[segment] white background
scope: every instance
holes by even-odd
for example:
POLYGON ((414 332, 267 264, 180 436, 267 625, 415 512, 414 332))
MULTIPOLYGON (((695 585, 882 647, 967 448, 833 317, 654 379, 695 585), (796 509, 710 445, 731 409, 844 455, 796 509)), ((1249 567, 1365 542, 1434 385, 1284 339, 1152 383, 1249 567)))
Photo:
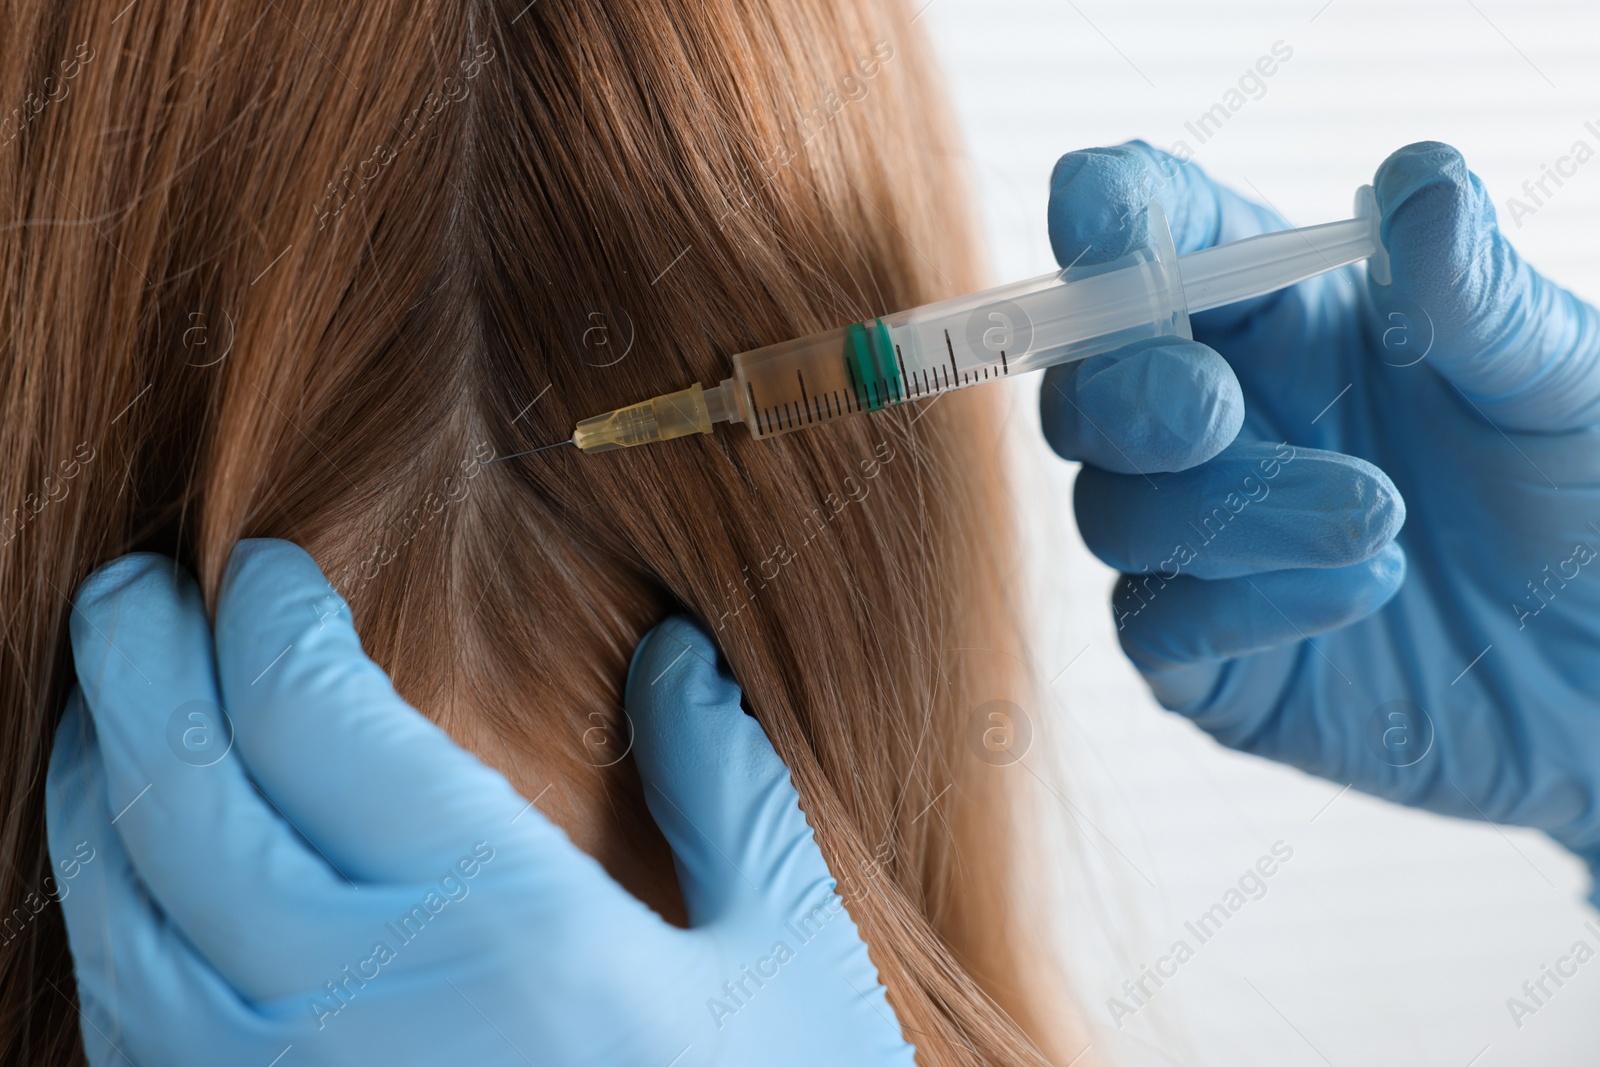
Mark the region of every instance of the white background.
MULTIPOLYGON (((1122 1064, 1433 1065, 1452 1067, 1600 1062, 1600 959, 1587 964, 1536 1014, 1515 1027, 1505 1001, 1582 936, 1595 947, 1581 866, 1537 833, 1468 824, 1399 809, 1317 779, 1228 752, 1154 704, 1117 650, 1106 599, 1114 576, 1086 553, 1070 522, 1071 466, 1049 459, 1036 427, 1036 383, 1013 393, 1029 522, 1046 522, 1030 578, 1046 608, 1033 649, 1051 701, 1035 717, 1044 750, 1058 752, 1074 811, 1043 795, 1061 825, 1041 843, 1033 861, 1061 873, 1062 953, 1072 966, 1093 1049, 1084 1059, 1122 1064), (1280 838, 1294 848, 1293 859, 1119 1031, 1105 1004, 1280 838)), ((1253 186, 1298 225, 1346 217, 1352 193, 1391 150, 1418 139, 1441 139, 1459 147, 1495 197, 1504 226, 1530 261, 1589 299, 1600 298, 1600 158, 1589 163, 1521 226, 1513 226, 1505 199, 1582 139, 1600 150, 1600 5, 1499 0, 1246 2, 1067 0, 932 0, 920 18, 943 61, 969 152, 996 283, 1053 269, 1044 222, 1049 168, 1062 151, 1140 136, 1164 148, 1186 139, 1206 170, 1248 192, 1253 186), (1294 55, 1205 145, 1184 130, 1280 39, 1294 55)))

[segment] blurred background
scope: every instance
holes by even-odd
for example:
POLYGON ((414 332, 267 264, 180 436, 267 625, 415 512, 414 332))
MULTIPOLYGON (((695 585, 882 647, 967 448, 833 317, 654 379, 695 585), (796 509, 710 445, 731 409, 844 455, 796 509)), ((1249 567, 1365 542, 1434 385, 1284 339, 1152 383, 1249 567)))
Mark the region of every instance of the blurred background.
MULTIPOLYGON (((1537 833, 1459 822, 1400 809, 1339 786, 1227 751, 1154 703, 1118 651, 1107 599, 1115 576, 1085 551, 1070 521, 1073 466, 1050 459, 1036 425, 1037 380, 1008 384, 1021 467, 1019 508, 1031 528, 1033 559, 1027 578, 1041 606, 1034 653, 1048 693, 1033 719, 1038 750, 1062 761, 1065 797, 1036 786, 1050 820, 1033 861, 1062 876, 1050 908, 1062 912, 1060 952, 1069 963, 1090 1037, 1083 1064, 1490 1065, 1595 1063, 1600 1032, 1600 959, 1588 962, 1533 1014, 1514 1021, 1506 1002, 1581 939, 1600 949, 1600 919, 1582 901, 1589 880, 1577 862, 1537 833), (1203 946, 1185 929, 1279 841, 1293 852, 1265 888, 1203 946), (1134 1003, 1121 988, 1183 937, 1197 950, 1134 1016, 1114 1020, 1107 998, 1134 1003)), ((1199 166, 1304 225, 1348 216, 1353 192, 1394 148, 1428 138, 1457 145, 1495 198, 1503 228, 1537 267, 1590 300, 1600 299, 1600 157, 1535 203, 1521 188, 1581 142, 1600 153, 1600 5, 1489 0, 1275 0, 1269 1, 931 0, 918 18, 940 53, 965 140, 996 283, 1053 270, 1044 222, 1049 168, 1063 151, 1140 137, 1168 150, 1185 141, 1199 166), (1292 52, 1203 143, 1190 128, 1275 47, 1292 52), (1535 209, 1513 221, 1509 196, 1535 209)))

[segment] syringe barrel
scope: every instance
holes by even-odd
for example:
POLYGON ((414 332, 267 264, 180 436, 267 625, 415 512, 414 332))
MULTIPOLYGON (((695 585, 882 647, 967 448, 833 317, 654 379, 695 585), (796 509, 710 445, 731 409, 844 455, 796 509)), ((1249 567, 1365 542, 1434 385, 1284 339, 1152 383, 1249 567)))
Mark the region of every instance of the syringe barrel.
POLYGON ((742 419, 755 437, 773 436, 861 411, 872 411, 1107 351, 1150 336, 1191 337, 1176 256, 1163 212, 1152 202, 1147 243, 1105 264, 1083 265, 740 354, 733 358, 733 380, 742 419))

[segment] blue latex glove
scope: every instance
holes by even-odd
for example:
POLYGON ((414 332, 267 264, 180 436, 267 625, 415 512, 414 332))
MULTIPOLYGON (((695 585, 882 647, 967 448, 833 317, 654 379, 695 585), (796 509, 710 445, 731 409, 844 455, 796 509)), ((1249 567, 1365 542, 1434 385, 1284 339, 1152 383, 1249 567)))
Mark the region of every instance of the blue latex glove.
MULTIPOLYGON (((1074 500, 1084 540, 1100 558, 1128 575, 1112 595, 1121 643, 1163 704, 1188 716, 1223 742, 1401 802, 1455 815, 1543 828, 1594 866, 1600 855, 1600 371, 1600 313, 1532 271, 1497 228, 1491 197, 1451 147, 1425 142, 1395 152, 1373 179, 1393 283, 1379 287, 1353 267, 1266 297, 1194 316, 1195 343, 1150 343, 1050 371, 1041 396, 1046 437, 1062 456, 1084 460, 1074 500)), ((1179 253, 1287 226, 1277 214, 1211 182, 1197 167, 1137 143, 1065 155, 1052 176, 1049 234, 1060 261, 1098 262, 1143 239, 1151 196, 1168 211, 1179 253)))
POLYGON ((79 591, 70 629, 79 684, 57 736, 47 783, 51 856, 81 861, 64 907, 91 1065, 471 1064, 475 1065, 914 1064, 868 954, 839 898, 786 773, 705 634, 685 619, 668 620, 640 642, 626 688, 636 758, 652 812, 672 847, 692 929, 673 928, 628 894, 513 788, 398 698, 384 673, 363 655, 347 609, 307 554, 285 541, 247 541, 234 552, 221 594, 214 643, 196 584, 167 558, 130 555, 96 572, 79 591))

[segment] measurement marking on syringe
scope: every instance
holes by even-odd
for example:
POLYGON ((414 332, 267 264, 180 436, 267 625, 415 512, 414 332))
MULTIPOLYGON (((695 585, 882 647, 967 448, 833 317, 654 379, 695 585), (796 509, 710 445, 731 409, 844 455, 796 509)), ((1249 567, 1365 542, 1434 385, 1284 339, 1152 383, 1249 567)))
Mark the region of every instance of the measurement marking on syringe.
POLYGON ((880 410, 887 406, 938 395, 944 392, 997 379, 1010 373, 1009 352, 999 351, 998 367, 984 362, 964 370, 954 351, 954 338, 944 329, 947 358, 943 363, 911 369, 907 366, 903 346, 894 343, 895 363, 887 376, 861 375, 852 361, 844 360, 849 387, 813 391, 808 387, 803 370, 795 368, 795 394, 768 407, 760 407, 753 384, 746 383, 759 433, 766 434, 785 432, 856 412, 880 410))
POLYGON ((757 425, 761 427, 763 435, 768 432, 767 427, 763 426, 763 413, 756 401, 753 385, 747 381, 747 391, 750 402, 751 411, 755 414, 757 425))
POLYGON ((851 394, 847 394, 847 399, 852 394, 855 396, 858 408, 862 394, 854 372, 853 364, 847 359, 845 364, 851 387, 851 394))

